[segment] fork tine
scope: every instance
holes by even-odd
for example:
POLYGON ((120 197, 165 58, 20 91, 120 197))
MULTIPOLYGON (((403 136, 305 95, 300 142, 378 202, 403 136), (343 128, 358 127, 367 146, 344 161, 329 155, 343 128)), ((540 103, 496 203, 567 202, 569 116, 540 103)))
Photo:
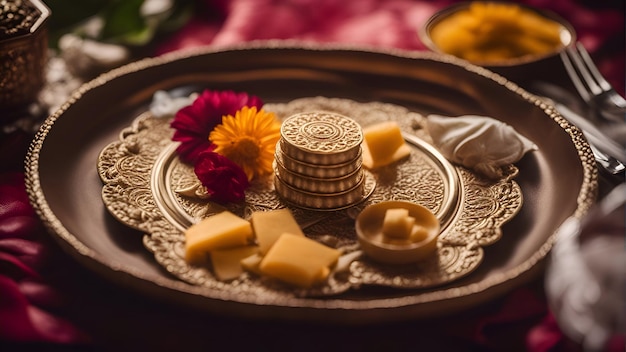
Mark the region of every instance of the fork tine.
POLYGON ((573 84, 578 92, 580 97, 592 108, 595 116, 600 120, 624 123, 626 108, 626 100, 618 93, 614 90, 610 84, 601 74, 591 58, 589 54, 581 43, 578 42, 573 45, 569 45, 560 54, 562 62, 573 84))
POLYGON ((584 61, 585 66, 588 70, 589 74, 593 75, 593 81, 599 85, 601 91, 596 94, 602 93, 600 92, 604 91, 608 91, 612 89, 612 88, 608 81, 602 76, 594 62, 588 52, 580 42, 576 43, 580 58, 584 61))
POLYGON ((579 94, 583 99, 585 101, 590 101, 591 97, 586 85, 581 79, 580 77, 579 70, 575 67, 579 67, 579 64, 574 61, 580 62, 580 59, 576 59, 578 56, 576 50, 573 46, 568 46, 560 55, 565 68, 571 80, 579 94))

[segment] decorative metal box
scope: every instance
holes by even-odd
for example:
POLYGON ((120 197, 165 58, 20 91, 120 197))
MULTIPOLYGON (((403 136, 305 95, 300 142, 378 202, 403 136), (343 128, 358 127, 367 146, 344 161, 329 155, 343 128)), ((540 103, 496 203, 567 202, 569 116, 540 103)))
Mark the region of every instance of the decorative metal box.
POLYGON ((51 13, 48 7, 42 2, 38 0, 0 0, 0 110, 7 111, 24 106, 35 100, 44 82, 44 75, 47 56, 48 36, 46 23, 51 13))

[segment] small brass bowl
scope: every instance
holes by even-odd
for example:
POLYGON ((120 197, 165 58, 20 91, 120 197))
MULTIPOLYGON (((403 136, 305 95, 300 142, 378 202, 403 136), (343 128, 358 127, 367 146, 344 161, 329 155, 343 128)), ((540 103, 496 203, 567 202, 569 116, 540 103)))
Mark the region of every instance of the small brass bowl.
POLYGON ((357 217, 355 225, 358 241, 363 252, 376 261, 387 264, 407 264, 419 262, 432 257, 436 253, 438 236, 440 231, 440 222, 433 213, 425 207, 418 204, 405 201, 384 201, 366 207, 357 217), (409 210, 409 215, 416 219, 416 223, 424 227, 427 231, 427 235, 423 240, 415 242, 392 240, 386 240, 382 230, 384 220, 387 209, 402 208, 409 210))
POLYGON ((360 147, 356 158, 339 164, 319 165, 296 160, 283 153, 278 142, 276 146, 275 159, 284 166, 284 168, 296 173, 306 176, 317 178, 337 178, 354 172, 354 171, 362 167, 362 153, 360 147))
MULTIPOLYGON (((455 55, 474 64, 487 67, 512 66, 535 62, 550 57, 556 56, 569 45, 575 42, 576 34, 573 26, 564 19, 552 12, 522 4, 491 1, 473 1, 454 4, 441 10, 433 15, 425 24, 419 33, 421 39, 430 50, 441 53, 455 55), (530 20, 539 21, 551 26, 558 32, 558 38, 549 39, 557 44, 536 43, 533 48, 533 43, 525 43, 524 35, 515 31, 524 31, 523 26, 531 26, 530 20), (443 50, 438 44, 434 34, 442 26, 450 26, 449 33, 458 35, 452 41, 460 52, 467 52, 466 56, 474 53, 477 57, 469 57, 443 50), (455 20, 454 16, 471 16, 472 8, 479 6, 484 10, 482 21, 471 22, 469 17, 465 17, 465 21, 455 20), (518 19, 514 17, 505 22, 502 18, 493 17, 493 21, 489 21, 489 13, 498 13, 493 9, 499 9, 501 14, 509 9, 509 13, 517 14, 518 19), (495 53, 504 51, 509 48, 511 57, 499 59, 488 56, 490 51, 495 53), (473 39, 481 46, 461 48, 461 45, 468 45, 467 41, 473 39), (475 33, 464 30, 464 26, 469 30, 481 31, 483 38, 477 38, 475 33), (530 21, 522 22, 522 15, 527 16, 530 21), (510 31, 511 35, 507 36, 503 31, 510 31), (524 52, 534 48, 536 52, 524 52), (474 23, 471 28, 465 23, 474 23), (516 38, 519 38, 520 44, 516 43, 516 38), (502 40, 506 38, 512 40, 502 40)), ((532 28, 529 33, 540 33, 541 27, 532 28)), ((541 22, 532 22, 532 24, 541 24, 541 22)))
MULTIPOLYGON (((576 42, 577 35, 573 26, 567 21, 555 13, 547 10, 535 8, 524 4, 490 1, 474 1, 457 3, 444 8, 436 13, 428 19, 418 33, 421 40, 427 48, 434 52, 454 56, 502 75, 508 79, 524 86, 531 83, 534 78, 539 77, 547 81, 559 82, 567 78, 562 66, 560 55, 566 47, 576 42), (540 52, 495 60, 491 59, 470 58, 444 50, 437 43, 433 36, 434 32, 442 25, 451 25, 449 21, 455 16, 467 13, 472 5, 472 4, 492 4, 498 6, 515 6, 531 15, 535 15, 537 19, 555 24, 559 28, 558 37, 559 43, 550 49, 540 52)), ((472 41, 471 33, 454 37, 453 43, 457 43, 461 45, 467 44, 472 41)), ((513 36, 514 40, 503 40, 502 43, 510 43, 516 40, 528 40, 529 35, 522 34, 513 36)), ((516 26, 517 17, 510 20, 497 22, 505 26, 516 26)), ((537 32, 546 26, 538 25, 532 25, 532 33, 537 32)), ((490 47, 483 42, 475 51, 480 53, 483 47, 490 47)), ((504 36, 504 30, 495 35, 500 38, 504 36)), ((483 27, 490 24, 482 24, 483 27)))

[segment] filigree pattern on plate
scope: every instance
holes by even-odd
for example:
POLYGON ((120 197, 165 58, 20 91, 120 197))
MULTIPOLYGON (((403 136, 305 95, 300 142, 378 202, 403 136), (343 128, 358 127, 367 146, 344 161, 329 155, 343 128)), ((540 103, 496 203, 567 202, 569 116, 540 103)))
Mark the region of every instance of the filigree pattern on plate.
POLYGON ((256 182, 247 190, 245 203, 225 207, 246 219, 252 212, 289 207, 307 236, 339 249, 344 253, 337 268, 326 285, 310 290, 296 290, 273 280, 246 273, 236 280, 225 282, 215 280, 210 267, 189 266, 184 260, 184 229, 200 219, 225 208, 207 200, 206 193, 194 174, 191 166, 183 163, 176 157, 175 144, 171 142, 172 131, 167 118, 156 118, 146 112, 121 133, 119 141, 113 142, 102 151, 98 163, 98 171, 104 183, 102 194, 104 202, 113 216, 127 225, 145 232, 144 245, 165 269, 183 281, 212 290, 241 295, 264 295, 269 299, 282 300, 286 295, 311 296, 333 295, 370 285, 416 289, 445 284, 469 274, 483 261, 483 247, 494 243, 502 237, 501 226, 518 212, 522 204, 522 195, 518 185, 512 179, 516 173, 516 167, 510 166, 510 177, 495 181, 484 180, 465 168, 451 165, 428 143, 429 137, 424 129, 425 117, 399 106, 377 102, 361 103, 345 99, 316 97, 299 99, 283 104, 265 104, 264 109, 275 112, 280 119, 305 111, 328 111, 351 117, 363 126, 392 119, 397 121, 413 151, 407 160, 373 171, 376 187, 369 197, 353 207, 332 212, 318 212, 293 207, 281 201, 274 190, 270 178, 256 182), (442 224, 442 232, 439 237, 437 255, 428 261, 413 265, 397 266, 382 265, 368 259, 359 250, 354 227, 354 218, 365 206, 385 200, 407 200, 424 205, 436 214, 442 224))

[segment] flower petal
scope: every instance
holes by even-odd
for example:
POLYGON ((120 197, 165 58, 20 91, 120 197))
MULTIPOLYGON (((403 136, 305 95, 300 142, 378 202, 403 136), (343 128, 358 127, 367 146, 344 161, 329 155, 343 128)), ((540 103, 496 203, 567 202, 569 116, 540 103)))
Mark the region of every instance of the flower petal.
POLYGON ((172 139, 181 143, 177 150, 180 158, 184 161, 192 164, 196 162, 201 152, 214 149, 208 137, 212 130, 218 125, 222 123, 222 116, 233 115, 240 109, 245 106, 256 107, 260 108, 263 104, 260 98, 244 93, 238 93, 230 90, 224 91, 220 91, 204 90, 192 104, 181 109, 177 112, 171 123, 171 127, 176 129, 172 139))
POLYGON ((237 202, 242 201, 245 197, 245 190, 249 185, 248 179, 245 173, 239 166, 223 156, 214 152, 204 152, 200 154, 195 166, 194 171, 197 177, 206 188, 211 197, 211 200, 222 203, 225 202, 237 202))

